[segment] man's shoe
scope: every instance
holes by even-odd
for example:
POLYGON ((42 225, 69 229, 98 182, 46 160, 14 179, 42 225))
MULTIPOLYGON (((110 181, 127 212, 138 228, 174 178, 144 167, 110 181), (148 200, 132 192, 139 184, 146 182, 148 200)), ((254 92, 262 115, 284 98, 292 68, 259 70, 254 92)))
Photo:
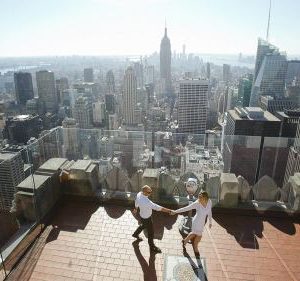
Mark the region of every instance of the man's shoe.
POLYGON ((133 237, 138 240, 140 241, 144 240, 138 235, 133 234, 132 237, 133 237))
POLYGON ((161 249, 155 246, 151 246, 153 247, 150 247, 150 251, 152 252, 159 253, 163 252, 160 250, 161 249))

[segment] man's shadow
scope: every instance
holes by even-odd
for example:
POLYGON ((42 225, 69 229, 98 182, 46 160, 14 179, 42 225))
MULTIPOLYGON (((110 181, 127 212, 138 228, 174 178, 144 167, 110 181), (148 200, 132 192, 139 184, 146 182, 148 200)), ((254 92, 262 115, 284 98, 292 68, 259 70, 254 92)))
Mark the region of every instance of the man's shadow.
MULTIPOLYGON (((168 229, 168 230, 172 229, 172 227, 176 221, 177 220, 177 216, 171 216, 168 214, 163 213, 159 212, 153 212, 152 217, 153 221, 154 239, 162 240, 164 232, 164 228, 168 229)), ((132 214, 135 219, 137 220, 138 224, 140 224, 140 215, 138 214, 132 214)), ((143 232, 146 238, 147 237, 148 239, 148 234, 146 229, 144 229, 143 232)))
POLYGON ((155 266, 155 257, 156 253, 154 253, 151 251, 150 250, 150 255, 148 263, 142 254, 139 248, 139 240, 137 240, 132 243, 132 244, 137 258, 142 268, 144 276, 144 281, 157 281, 157 278, 155 266))
POLYGON ((206 274, 204 271, 203 264, 202 266, 200 255, 196 255, 196 253, 195 252, 196 257, 197 265, 194 261, 190 256, 184 247, 183 252, 183 254, 188 260, 197 278, 198 278, 202 281, 208 281, 206 274))

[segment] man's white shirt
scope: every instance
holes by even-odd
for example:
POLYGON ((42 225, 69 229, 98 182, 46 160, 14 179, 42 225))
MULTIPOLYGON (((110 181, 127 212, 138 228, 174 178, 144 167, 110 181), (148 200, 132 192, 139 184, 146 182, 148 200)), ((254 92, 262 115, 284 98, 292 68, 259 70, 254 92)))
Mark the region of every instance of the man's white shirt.
POLYGON ((146 196, 141 192, 140 191, 137 195, 135 202, 135 207, 140 209, 140 216, 144 219, 145 219, 149 218, 152 214, 152 210, 160 211, 162 208, 162 207, 154 203, 146 196))

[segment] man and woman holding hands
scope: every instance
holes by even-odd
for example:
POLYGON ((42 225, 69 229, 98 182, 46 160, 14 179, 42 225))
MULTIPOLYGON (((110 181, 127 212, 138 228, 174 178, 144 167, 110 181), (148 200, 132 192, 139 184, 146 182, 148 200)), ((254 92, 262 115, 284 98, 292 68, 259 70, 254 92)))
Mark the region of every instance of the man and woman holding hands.
POLYGON ((152 218, 152 210, 160 211, 168 213, 171 215, 174 215, 194 209, 196 210, 196 214, 193 218, 192 223, 192 230, 185 239, 182 240, 183 246, 185 249, 185 245, 190 241, 191 241, 196 255, 199 255, 198 245, 201 240, 207 216, 209 221, 209 226, 211 229, 212 223, 212 204, 207 192, 203 191, 199 193, 198 200, 187 206, 176 210, 173 210, 162 207, 154 203, 148 198, 152 194, 152 189, 148 185, 142 186, 142 191, 138 193, 135 202, 135 207, 133 212, 136 214, 139 209, 141 219, 141 223, 132 236, 139 240, 143 240, 138 236, 145 228, 148 233, 148 243, 151 251, 158 253, 161 253, 161 250, 155 246, 153 239, 154 239, 154 234, 152 218))

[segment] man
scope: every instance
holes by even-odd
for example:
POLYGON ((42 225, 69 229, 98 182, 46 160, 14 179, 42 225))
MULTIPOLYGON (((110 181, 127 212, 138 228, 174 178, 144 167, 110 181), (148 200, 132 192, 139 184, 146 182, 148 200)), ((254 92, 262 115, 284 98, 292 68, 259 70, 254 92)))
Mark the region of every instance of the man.
POLYGON ((148 242, 150 249, 150 251, 158 253, 161 253, 161 250, 157 247, 155 245, 153 240, 154 238, 154 234, 152 218, 152 210, 160 211, 168 213, 172 213, 170 209, 164 208, 152 202, 148 197, 152 193, 152 189, 147 185, 146 185, 142 187, 142 191, 138 193, 135 202, 135 207, 133 211, 134 214, 138 213, 137 212, 137 208, 139 208, 140 212, 141 220, 141 224, 132 235, 135 238, 139 240, 143 240, 139 236, 143 229, 147 229, 148 235, 148 242))

